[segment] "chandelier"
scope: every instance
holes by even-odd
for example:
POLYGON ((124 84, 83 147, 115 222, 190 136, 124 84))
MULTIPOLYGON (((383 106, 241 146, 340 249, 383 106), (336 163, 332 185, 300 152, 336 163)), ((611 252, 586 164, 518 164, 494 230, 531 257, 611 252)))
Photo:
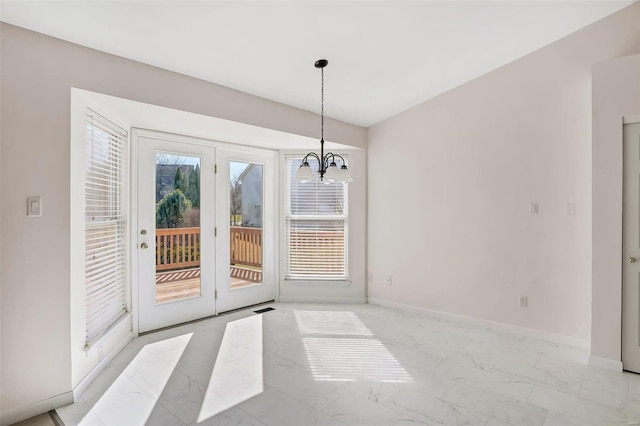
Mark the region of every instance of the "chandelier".
POLYGON ((348 183, 353 181, 347 167, 345 159, 340 155, 331 153, 331 152, 324 154, 324 69, 328 64, 327 59, 320 59, 315 62, 315 67, 321 69, 321 138, 320 142, 321 146, 320 155, 313 152, 308 153, 303 159, 301 165, 296 173, 295 178, 297 182, 304 183, 314 179, 314 175, 309 163, 309 158, 315 158, 318 163, 318 173, 322 182, 329 183, 335 182, 344 183, 348 183), (340 168, 336 163, 336 159, 341 162, 340 168))

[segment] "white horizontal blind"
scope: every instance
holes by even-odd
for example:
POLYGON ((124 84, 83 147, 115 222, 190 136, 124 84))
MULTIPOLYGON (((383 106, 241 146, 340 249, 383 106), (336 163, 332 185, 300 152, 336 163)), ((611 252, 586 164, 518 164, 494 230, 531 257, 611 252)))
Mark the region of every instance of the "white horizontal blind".
POLYGON ((126 313, 127 281, 127 205, 128 161, 127 132, 92 111, 88 110, 86 124, 85 222, 85 243, 86 333, 87 346, 91 343, 126 313))
MULTIPOLYGON (((347 279, 346 259, 347 233, 346 189, 344 183, 332 183, 326 184, 318 178, 311 182, 300 183, 295 180, 295 175, 302 161, 302 158, 287 157, 288 171, 288 197, 286 229, 287 236, 286 279, 329 280, 347 279)), ((318 166, 317 161, 310 164, 316 176, 318 166)))

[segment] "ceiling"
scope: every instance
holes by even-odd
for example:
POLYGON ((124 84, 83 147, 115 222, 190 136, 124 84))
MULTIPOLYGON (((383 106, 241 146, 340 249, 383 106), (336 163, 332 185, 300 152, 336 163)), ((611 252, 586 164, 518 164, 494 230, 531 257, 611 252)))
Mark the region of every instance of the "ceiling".
POLYGON ((330 60, 325 72, 325 111, 327 116, 362 126, 369 126, 451 89, 553 42, 634 2, 630 0, 570 1, 449 1, 323 1, 231 1, 1 1, 0 20, 86 46, 216 83, 314 112, 320 110, 320 72, 312 66, 317 58, 330 60))

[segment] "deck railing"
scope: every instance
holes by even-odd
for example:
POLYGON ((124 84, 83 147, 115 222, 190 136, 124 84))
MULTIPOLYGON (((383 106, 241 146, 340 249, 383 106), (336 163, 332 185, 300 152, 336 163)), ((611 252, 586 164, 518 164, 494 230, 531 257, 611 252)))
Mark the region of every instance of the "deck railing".
MULTIPOLYGON (((190 228, 169 228, 156 230, 156 270, 161 271, 200 266, 200 227, 194 227, 190 228)), ((230 226, 230 259, 232 264, 262 267, 262 228, 257 228, 230 226)))
POLYGON ((185 268, 190 267, 196 267, 200 265, 200 227, 192 227, 190 228, 169 228, 156 230, 156 271, 185 268))
POLYGON ((262 265, 262 228, 230 226, 230 256, 232 265, 236 264, 261 267, 262 265))

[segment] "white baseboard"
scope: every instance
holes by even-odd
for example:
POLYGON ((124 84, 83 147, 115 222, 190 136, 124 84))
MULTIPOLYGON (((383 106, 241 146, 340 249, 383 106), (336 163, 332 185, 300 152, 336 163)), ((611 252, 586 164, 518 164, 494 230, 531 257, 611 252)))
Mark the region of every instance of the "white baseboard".
POLYGON ((369 297, 368 303, 377 305, 387 307, 410 311, 434 317, 486 328, 494 330, 517 334, 583 349, 590 350, 590 341, 587 339, 582 339, 574 337, 508 324, 443 312, 423 307, 369 297))
POLYGON ((593 355, 589 355, 589 365, 592 366, 605 369, 619 372, 623 372, 623 365, 621 361, 602 357, 593 355))
POLYGON ((363 304, 367 303, 367 299, 364 297, 328 297, 288 296, 284 296, 280 295, 279 302, 286 303, 325 303, 348 304, 363 304))
POLYGON ((80 382, 73 390, 73 397, 74 401, 79 400, 80 396, 94 380, 104 369, 126 346, 133 338, 133 333, 129 332, 126 337, 123 339, 107 354, 103 358, 80 382))
POLYGON ((71 391, 55 396, 30 404, 27 406, 16 408, 2 413, 0 420, 0 425, 5 426, 45 413, 53 409, 58 408, 73 403, 73 393, 71 391))

